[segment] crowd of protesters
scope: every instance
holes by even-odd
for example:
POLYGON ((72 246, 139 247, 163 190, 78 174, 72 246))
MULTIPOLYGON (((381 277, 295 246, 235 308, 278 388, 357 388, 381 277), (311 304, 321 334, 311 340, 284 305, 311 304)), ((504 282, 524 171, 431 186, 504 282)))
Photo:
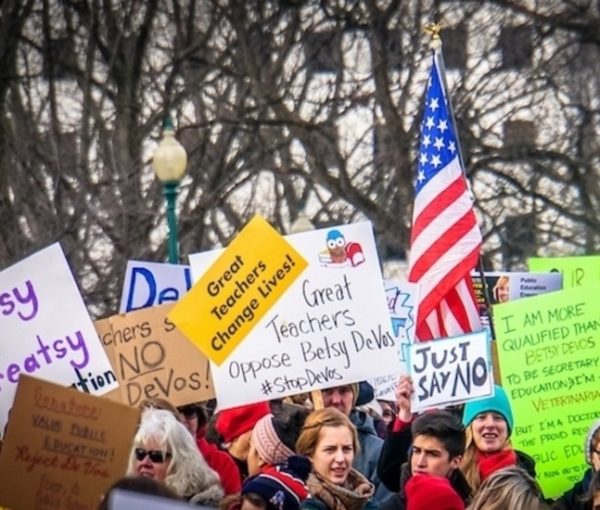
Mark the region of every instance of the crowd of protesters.
POLYGON ((375 401, 372 387, 365 383, 344 385, 322 391, 318 410, 306 395, 290 399, 257 403, 215 412, 208 403, 197 403, 177 408, 162 399, 143 402, 140 424, 131 450, 127 476, 119 481, 107 492, 99 508, 110 509, 110 495, 117 488, 224 510, 493 510, 570 510, 600 510, 600 421, 593 423, 584 441, 586 461, 590 465, 581 480, 554 502, 545 498, 536 480, 535 461, 524 452, 513 449, 510 438, 516 424, 509 401, 503 389, 497 385, 492 397, 469 402, 460 409, 430 411, 419 415, 411 411, 412 380, 403 375, 397 385, 395 402, 375 401))

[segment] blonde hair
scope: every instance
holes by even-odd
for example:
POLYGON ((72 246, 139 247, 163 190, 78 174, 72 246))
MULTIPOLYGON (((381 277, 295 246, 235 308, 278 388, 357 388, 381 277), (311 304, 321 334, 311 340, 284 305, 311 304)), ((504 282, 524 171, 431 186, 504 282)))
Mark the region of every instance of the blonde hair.
POLYGON ((350 430, 352 437, 352 442, 355 456, 359 451, 359 445, 357 432, 355 427, 345 414, 334 408, 330 407, 315 411, 308 415, 300 434, 296 443, 296 452, 301 455, 312 456, 316 451, 321 435, 322 429, 326 427, 345 427, 350 430))
MULTIPOLYGON (((479 471, 479 467, 477 463, 476 456, 478 449, 475 443, 471 423, 465 430, 466 442, 465 451, 461 461, 460 468, 473 492, 474 493, 478 490, 482 482, 479 471)), ((512 444, 508 436, 507 439, 500 451, 512 448, 512 444)))
POLYGON ((501 510, 508 509, 531 510, 540 510, 542 492, 537 482, 521 468, 514 466, 497 471, 484 480, 467 510, 501 510))
POLYGON ((499 301, 498 296, 498 289, 509 285, 510 281, 509 277, 505 275, 499 277, 494 286, 492 290, 495 301, 499 301))

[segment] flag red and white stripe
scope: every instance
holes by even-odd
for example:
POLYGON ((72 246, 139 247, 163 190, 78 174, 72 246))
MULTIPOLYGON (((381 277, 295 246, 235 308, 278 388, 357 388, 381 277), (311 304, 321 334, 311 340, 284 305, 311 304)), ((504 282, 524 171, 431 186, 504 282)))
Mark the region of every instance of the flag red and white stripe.
POLYGON ((409 265, 409 281, 421 284, 421 297, 417 317, 416 336, 420 341, 458 335, 480 330, 481 325, 470 274, 477 265, 482 239, 459 156, 458 143, 438 61, 435 54, 427 92, 422 125, 416 193, 413 216, 409 265))

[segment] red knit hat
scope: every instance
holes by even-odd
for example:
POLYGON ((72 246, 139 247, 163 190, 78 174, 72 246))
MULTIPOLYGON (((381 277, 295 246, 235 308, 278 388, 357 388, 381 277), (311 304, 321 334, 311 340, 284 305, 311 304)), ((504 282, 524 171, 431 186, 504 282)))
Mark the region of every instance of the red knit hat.
POLYGON ((271 412, 268 402, 260 402, 258 403, 246 405, 220 411, 217 416, 215 426, 216 430, 223 439, 224 443, 229 443, 246 432, 252 430, 258 420, 271 412))
POLYGON ((452 487, 448 479, 443 477, 421 474, 415 474, 410 478, 405 487, 406 498, 407 502, 406 510, 464 510, 466 505, 458 494, 452 487))

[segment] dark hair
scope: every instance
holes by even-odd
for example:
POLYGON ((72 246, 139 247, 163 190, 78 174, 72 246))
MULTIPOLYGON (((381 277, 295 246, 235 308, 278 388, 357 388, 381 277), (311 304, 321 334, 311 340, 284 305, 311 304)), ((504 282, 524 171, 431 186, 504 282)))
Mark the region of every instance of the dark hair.
POLYGON ((104 497, 98 506, 98 510, 109 510, 108 504, 109 496, 115 489, 136 493, 158 496, 163 498, 172 500, 183 501, 176 493, 165 485, 151 478, 139 476, 127 476, 116 481, 106 492, 104 497))
POLYGON ((441 441, 448 452, 451 459, 464 454, 466 443, 465 428, 459 419, 453 414, 447 411, 436 411, 423 414, 416 419, 412 425, 412 437, 415 438, 420 435, 428 436, 436 438, 441 441))
POLYGON ((310 412, 307 408, 294 404, 283 404, 271 420, 278 437, 290 450, 295 451, 295 446, 305 421, 310 412))
POLYGON ((588 491, 582 498, 582 502, 593 502, 594 496, 600 492, 600 470, 596 470, 593 475, 590 482, 588 491))
POLYGON ((177 411, 183 416, 195 415, 198 420, 198 428, 200 429, 207 425, 208 420, 208 416, 206 411, 201 403, 192 403, 177 407, 177 411))

